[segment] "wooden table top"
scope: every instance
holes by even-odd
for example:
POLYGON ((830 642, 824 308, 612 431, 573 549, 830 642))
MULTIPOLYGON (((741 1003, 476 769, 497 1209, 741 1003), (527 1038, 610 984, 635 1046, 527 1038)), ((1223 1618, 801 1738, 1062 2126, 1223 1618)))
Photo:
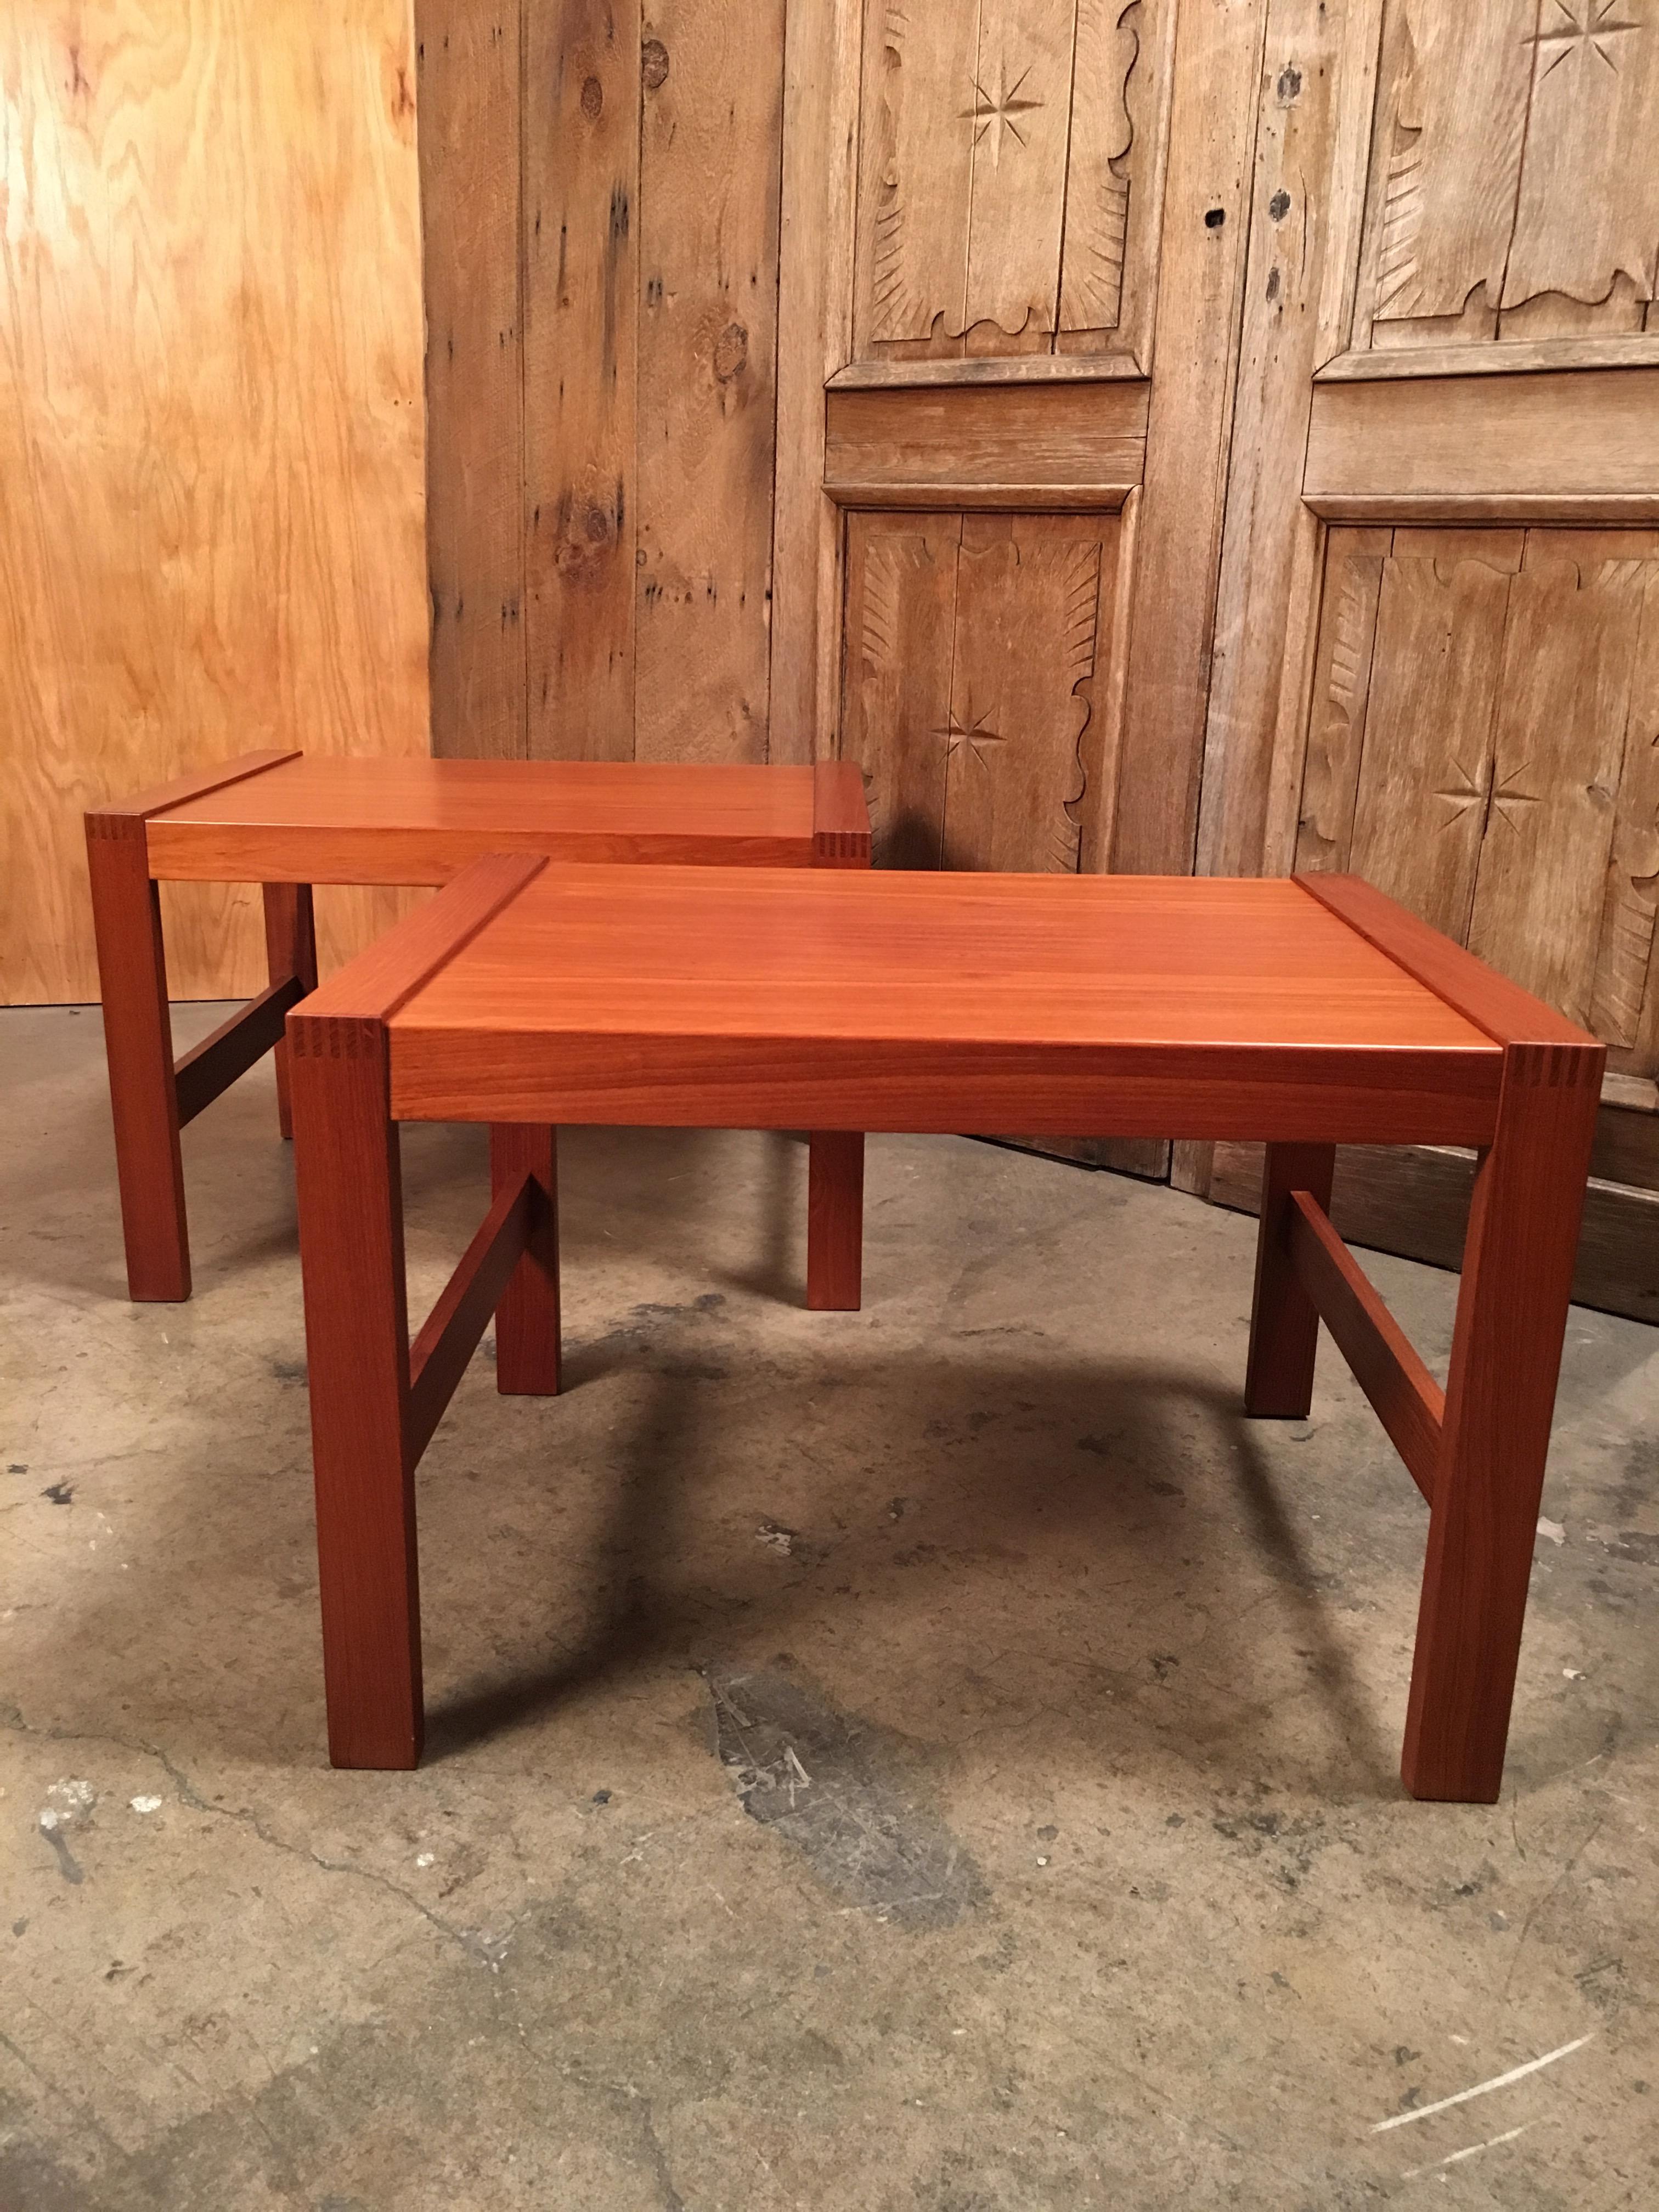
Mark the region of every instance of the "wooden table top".
MULTIPOLYGON (((811 766, 326 757, 296 755, 145 814, 151 872, 158 877, 234 879, 239 867, 258 880, 439 882, 489 851, 529 851, 565 860, 809 866, 823 814, 823 793, 811 766)), ((867 823, 855 770, 835 771, 842 827, 855 815, 867 841, 867 823)))
POLYGON ((769 869, 718 879, 675 868, 622 877, 609 870, 557 865, 538 875, 392 1017, 393 1032, 605 1034, 620 1036, 717 1035, 805 1042, 830 1037, 1092 1044, 1213 1042, 1483 1049, 1487 1038, 1291 881, 881 872, 798 882, 769 869))
MULTIPOLYGON (((503 860, 485 864, 307 1002, 313 1018, 374 1014, 388 1025, 392 1109, 402 1117, 646 1123, 1332 1138, 1477 1143, 1491 1133, 1503 1049, 1486 1026, 1294 881, 846 872, 616 870, 503 860)), ((1382 900, 1378 904, 1479 977, 1491 973, 1382 900)), ((1492 988, 1534 1006, 1494 975, 1492 988)))

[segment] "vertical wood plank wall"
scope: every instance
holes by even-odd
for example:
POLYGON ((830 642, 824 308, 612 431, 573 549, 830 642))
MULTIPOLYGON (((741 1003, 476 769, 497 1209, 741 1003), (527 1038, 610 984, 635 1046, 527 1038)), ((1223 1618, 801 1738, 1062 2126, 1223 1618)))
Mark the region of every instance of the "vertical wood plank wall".
POLYGON ((432 586, 431 743, 439 755, 752 761, 808 755, 769 729, 783 78, 783 0, 416 0, 432 453, 428 495, 432 586))
MULTIPOLYGON (((407 0, 339 0, 327 9, 269 9, 252 0, 112 0, 82 9, 12 0, 0 20, 0 1000, 31 1003, 96 997, 81 812, 95 800, 174 776, 187 764, 274 744, 380 754, 422 751, 428 744, 419 215, 412 46, 407 0)), ((257 988, 264 977, 258 892, 193 886, 167 894, 173 989, 182 997, 257 988)), ((325 958, 336 958, 387 919, 388 896, 342 890, 319 898, 325 958)))

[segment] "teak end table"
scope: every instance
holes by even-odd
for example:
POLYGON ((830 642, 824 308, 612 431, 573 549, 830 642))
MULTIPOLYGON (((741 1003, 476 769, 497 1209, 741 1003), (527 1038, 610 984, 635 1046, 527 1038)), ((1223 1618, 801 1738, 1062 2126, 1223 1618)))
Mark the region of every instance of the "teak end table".
MULTIPOLYGON (((1420 1797, 1490 1802, 1498 1796, 1604 1048, 1354 877, 1278 881, 753 872, 611 871, 505 855, 480 862, 289 1016, 331 1752, 339 1765, 409 1767, 420 1755, 422 1714, 413 1469, 493 1309, 503 1393, 556 1392, 560 1376, 552 1127, 562 1121, 816 1129, 1013 1132, 1267 1141, 1244 1406, 1253 1416, 1305 1417, 1322 1317, 1431 1509, 1403 1757, 1406 1787, 1420 1797), (1480 1150, 1447 1387, 1443 1394, 1334 1230, 1328 1212, 1337 1143, 1462 1145, 1480 1150), (405 1307, 396 1128, 421 1118, 489 1122, 494 1205, 412 1347, 405 1307)), ((830 1238, 856 1251, 857 1218, 838 1216, 830 1238)))
POLYGON ((281 1133, 291 1133, 283 1018, 318 981, 313 884, 438 885, 485 854, 507 850, 586 862, 867 868, 871 836, 860 775, 850 762, 811 767, 324 757, 279 750, 252 753, 87 814, 86 827, 130 1296, 137 1302, 187 1299, 191 1282, 179 1130, 266 1052, 276 1048, 281 1133), (162 880, 260 883, 263 888, 270 988, 174 1063, 157 883, 162 880))

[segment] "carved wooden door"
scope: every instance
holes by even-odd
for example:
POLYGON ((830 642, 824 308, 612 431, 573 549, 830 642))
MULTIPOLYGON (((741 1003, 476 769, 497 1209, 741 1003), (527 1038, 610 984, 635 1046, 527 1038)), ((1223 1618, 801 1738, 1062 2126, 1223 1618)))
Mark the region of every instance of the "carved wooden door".
MULTIPOLYGON (((1659 1319, 1659 1119, 1654 1113, 1659 1048, 1659 7, 1651 0, 1273 0, 1268 21, 1198 850, 1206 870, 1355 869, 1608 1042, 1613 1067, 1580 1282, 1583 1294, 1659 1319)), ((1346 1161, 1349 1232, 1440 1257, 1455 1253, 1469 1164, 1425 1155, 1346 1161)), ((1250 1163, 1184 1156, 1177 1177, 1237 1198, 1250 1163)))
MULTIPOLYGON (((441 750, 792 760, 845 753, 866 769, 880 860, 904 866, 1233 872, 1353 866, 1607 1037, 1614 1055, 1595 1230, 1626 1310, 1659 1312, 1654 1264, 1659 1169, 1659 0, 418 0, 427 282, 434 744, 441 750)), ((1468 1164, 1423 1157, 1395 1189, 1377 1162, 1343 1164, 1380 1242, 1449 1252, 1468 1164)), ((1179 1146, 1175 1179, 1229 1197, 1248 1187, 1249 1164, 1179 1146)), ((1152 1142, 1092 1155, 1160 1175, 1170 1148, 1152 1142)))
POLYGON ((1146 453, 1176 19, 1171 0, 822 1, 793 10, 786 112, 775 658, 792 719, 818 750, 842 750, 865 766, 880 859, 902 864, 1072 869, 1101 865, 1111 840, 1123 657, 1146 453))
MULTIPOLYGON (((866 773, 878 864, 1026 870, 1190 867, 1261 26, 1255 9, 1147 0, 821 0, 790 9, 785 116, 772 740, 857 758, 866 773)), ((1161 1173, 1166 1146, 1097 1148, 1117 1164, 1161 1173)))

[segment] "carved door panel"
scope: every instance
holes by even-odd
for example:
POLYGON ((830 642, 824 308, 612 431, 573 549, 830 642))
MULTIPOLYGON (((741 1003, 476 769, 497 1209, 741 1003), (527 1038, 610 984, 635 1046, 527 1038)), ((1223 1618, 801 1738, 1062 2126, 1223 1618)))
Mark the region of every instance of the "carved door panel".
MULTIPOLYGON (((1659 1319, 1659 170, 1650 143, 1659 103, 1659 0, 1351 0, 1341 9, 1273 0, 1269 21, 1200 835, 1200 864, 1214 870, 1353 868, 1608 1042, 1610 1077, 1579 1294, 1659 1319)), ((1343 1164, 1351 1233, 1441 1257, 1454 1248, 1468 1162, 1357 1156, 1343 1164)), ((1255 1168, 1236 1152, 1182 1149, 1177 1177, 1237 1203, 1255 1168)))
MULTIPOLYGON (((824 0, 791 10, 785 130, 772 702, 775 754, 786 726, 805 750, 855 758, 865 770, 878 864, 1024 870, 1189 866, 1202 723, 1261 7, 1127 0, 824 0)), ((1165 1170, 1166 1146, 1080 1148, 1143 1173, 1165 1170)))
POLYGON ((1085 810, 1097 802, 1082 752, 1114 591, 1118 534, 1114 520, 1087 514, 902 514, 858 512, 848 518, 844 726, 846 751, 860 761, 877 802, 876 865, 1076 872, 1085 810))

